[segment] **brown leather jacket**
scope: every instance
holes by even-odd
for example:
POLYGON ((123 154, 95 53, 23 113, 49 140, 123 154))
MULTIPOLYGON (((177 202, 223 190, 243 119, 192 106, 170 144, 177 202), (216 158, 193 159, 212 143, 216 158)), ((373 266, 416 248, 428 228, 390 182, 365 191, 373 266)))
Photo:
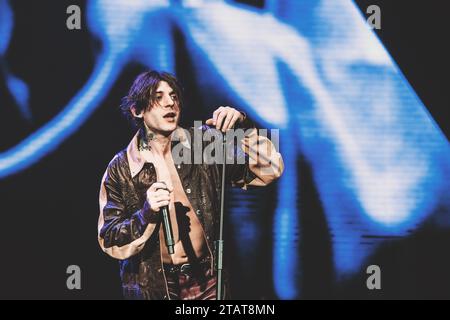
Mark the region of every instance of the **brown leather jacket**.
MULTIPOLYGON (((120 261, 120 273, 124 297, 130 299, 169 299, 166 280, 162 264, 159 235, 160 220, 152 218, 146 198, 146 191, 157 179, 154 164, 145 162, 138 149, 139 142, 143 137, 145 130, 141 129, 136 134, 126 149, 118 153, 109 164, 102 180, 99 199, 100 211, 98 226, 98 241, 103 251, 120 261)), ((221 165, 191 164, 180 163, 176 167, 185 192, 204 230, 210 252, 214 247, 220 215, 221 165)), ((273 169, 270 174, 261 174, 261 164, 258 160, 255 164, 227 164, 226 173, 226 181, 244 189, 249 185, 264 186, 280 176, 283 170, 283 160, 269 139, 257 136, 257 130, 253 128, 252 133, 259 143, 259 155, 264 153, 271 161, 273 169)), ((180 127, 180 142, 184 144, 186 152, 193 152, 193 148, 180 127)), ((254 146, 250 146, 247 141, 242 149, 247 157, 254 146)), ((192 127, 188 132, 194 137, 192 127)), ((224 265, 225 284, 227 273, 224 265)), ((172 140, 172 147, 177 143, 172 140)), ((211 264, 214 265, 214 255, 211 264)), ((208 130, 206 126, 203 130, 208 130)))

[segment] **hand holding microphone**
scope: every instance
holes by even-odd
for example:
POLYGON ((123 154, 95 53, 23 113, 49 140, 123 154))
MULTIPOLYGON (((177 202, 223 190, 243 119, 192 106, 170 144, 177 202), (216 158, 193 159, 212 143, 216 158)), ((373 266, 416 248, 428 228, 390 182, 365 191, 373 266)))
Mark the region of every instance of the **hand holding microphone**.
POLYGON ((170 199, 170 194, 173 190, 173 188, 168 188, 164 182, 154 182, 147 191, 147 202, 149 203, 151 210, 155 212, 159 212, 161 207, 169 205, 170 199))
POLYGON ((174 254, 174 245, 175 245, 170 217, 169 208, 168 208, 170 201, 170 194, 173 190, 173 188, 168 186, 163 182, 155 182, 147 191, 147 201, 149 204, 152 211, 157 212, 159 211, 162 216, 163 229, 165 238, 166 245, 168 249, 169 254, 174 254))

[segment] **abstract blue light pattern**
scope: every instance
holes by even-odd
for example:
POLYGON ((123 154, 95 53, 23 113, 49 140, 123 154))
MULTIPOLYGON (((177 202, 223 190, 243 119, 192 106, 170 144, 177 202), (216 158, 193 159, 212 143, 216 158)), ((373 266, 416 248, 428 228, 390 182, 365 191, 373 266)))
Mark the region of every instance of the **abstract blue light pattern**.
MULTIPOLYGON (((302 153, 313 168, 313 176, 333 239, 333 260, 338 278, 358 271, 380 242, 377 237, 361 243, 362 237, 370 234, 403 236, 415 229, 439 204, 440 199, 448 197, 450 152, 448 142, 368 24, 352 0, 266 1, 264 10, 228 1, 99 0, 88 2, 88 27, 93 36, 100 40, 102 49, 90 78, 63 110, 49 122, 16 146, 0 154, 0 177, 11 175, 35 163, 58 146, 81 126, 107 95, 123 68, 132 61, 149 68, 175 72, 175 28, 182 34, 202 93, 211 87, 219 90, 264 127, 280 129, 280 148, 285 161, 285 174, 278 183, 277 204, 273 218, 273 282, 277 295, 284 300, 301 297, 301 288, 291 279, 301 277, 299 239, 299 210, 297 206, 298 183, 297 160, 302 153)), ((6 1, 0 0, 0 59, 7 48, 12 26, 12 14, 8 14, 6 1)), ((22 106, 26 106, 27 92, 25 84, 15 85, 13 80, 10 89, 22 106)), ((256 229, 249 227, 254 237, 259 236, 256 229)), ((231 216, 238 217, 240 208, 231 216)))
POLYGON ((9 71, 6 63, 4 63, 4 56, 8 48, 12 33, 13 25, 13 13, 7 1, 5 0, 0 0, 0 75, 4 77, 6 81, 6 85, 15 103, 18 107, 21 114, 26 120, 31 120, 31 112, 28 103, 29 93, 27 84, 22 80, 15 76, 9 71))

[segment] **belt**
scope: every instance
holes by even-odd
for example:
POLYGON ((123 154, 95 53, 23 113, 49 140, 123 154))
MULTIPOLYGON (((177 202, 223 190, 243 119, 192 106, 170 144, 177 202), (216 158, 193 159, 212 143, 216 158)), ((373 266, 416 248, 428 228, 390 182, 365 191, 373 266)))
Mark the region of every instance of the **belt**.
POLYGON ((163 267, 165 272, 170 273, 182 273, 189 274, 193 272, 195 270, 201 269, 205 269, 205 267, 210 267, 211 261, 209 255, 201 260, 193 264, 192 263, 188 263, 176 265, 170 264, 164 264, 163 267))

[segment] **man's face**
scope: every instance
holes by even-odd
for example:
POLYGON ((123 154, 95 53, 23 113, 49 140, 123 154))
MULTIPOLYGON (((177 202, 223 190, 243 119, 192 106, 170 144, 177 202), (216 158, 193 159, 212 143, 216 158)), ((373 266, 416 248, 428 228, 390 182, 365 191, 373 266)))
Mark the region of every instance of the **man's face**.
POLYGON ((168 135, 176 129, 178 124, 180 112, 178 98, 174 91, 167 82, 161 81, 158 85, 155 93, 157 101, 143 112, 143 119, 145 124, 151 131, 165 135, 168 135))

